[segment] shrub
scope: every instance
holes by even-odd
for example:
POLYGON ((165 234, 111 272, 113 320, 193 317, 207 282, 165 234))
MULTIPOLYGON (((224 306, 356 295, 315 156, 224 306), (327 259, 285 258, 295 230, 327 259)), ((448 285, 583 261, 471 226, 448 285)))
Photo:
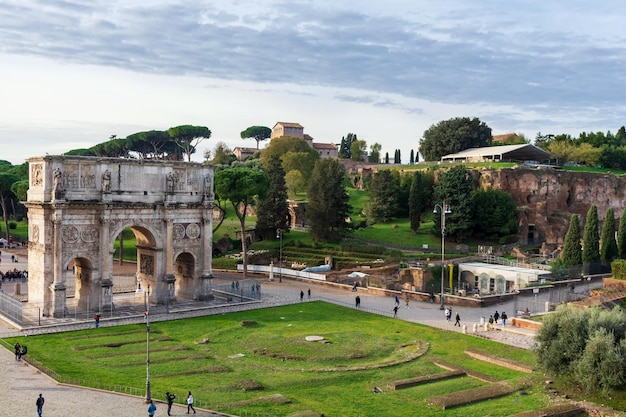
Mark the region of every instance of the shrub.
POLYGON ((10 222, 9 223, 9 229, 16 229, 17 227, 17 223, 12 221, 10 222))

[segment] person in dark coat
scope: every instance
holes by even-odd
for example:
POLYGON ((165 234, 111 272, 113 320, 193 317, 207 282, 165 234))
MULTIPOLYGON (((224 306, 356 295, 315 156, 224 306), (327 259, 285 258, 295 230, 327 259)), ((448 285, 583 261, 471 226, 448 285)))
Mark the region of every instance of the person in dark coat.
POLYGON ((457 325, 460 327, 461 326, 460 321, 460 316, 459 312, 457 312, 455 318, 455 322, 454 326, 458 326, 457 325))
POLYGON ((172 406, 176 397, 176 395, 169 392, 166 392, 166 399, 168 408, 167 409, 167 415, 170 416, 172 406))

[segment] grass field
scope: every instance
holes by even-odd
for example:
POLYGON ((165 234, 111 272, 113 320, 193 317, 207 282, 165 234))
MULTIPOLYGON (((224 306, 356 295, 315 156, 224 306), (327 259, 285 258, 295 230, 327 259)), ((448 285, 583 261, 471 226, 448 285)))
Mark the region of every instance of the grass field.
MULTIPOLYGON (((546 399, 540 384, 527 386, 528 382, 539 378, 472 359, 462 352, 467 348, 488 352, 532 365, 535 359, 530 352, 481 339, 319 302, 312 302, 283 307, 151 324, 151 384, 153 397, 162 398, 165 391, 175 392, 180 400, 189 389, 199 404, 239 414, 256 411, 284 417, 309 409, 330 416, 441 416, 442 410, 424 402, 427 397, 483 386, 488 383, 465 377, 436 382, 396 391, 387 391, 387 384, 391 381, 445 372, 431 361, 441 360, 505 381, 517 387, 526 386, 524 402, 515 394, 446 411, 445 416, 502 416, 546 406, 546 399), (329 343, 304 341, 308 335, 323 336, 329 343), (267 397, 278 393, 291 401, 286 404, 267 397), (374 386, 383 387, 383 393, 376 394, 371 391, 374 386)), ((28 343, 30 357, 66 378, 101 381, 140 389, 145 386, 146 368, 146 325, 119 326, 57 334, 5 340, 9 349, 17 340, 28 343)))

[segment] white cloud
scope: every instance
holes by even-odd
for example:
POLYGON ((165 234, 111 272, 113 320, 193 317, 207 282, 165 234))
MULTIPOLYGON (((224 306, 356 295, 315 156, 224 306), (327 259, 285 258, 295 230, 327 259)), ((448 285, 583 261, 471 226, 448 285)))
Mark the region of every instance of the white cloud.
POLYGON ((236 147, 240 131, 253 124, 273 125, 276 121, 298 121, 315 139, 338 142, 349 131, 382 143, 392 152, 396 147, 417 148, 414 142, 430 125, 454 116, 480 117, 496 132, 523 131, 532 139, 537 131, 575 134, 591 130, 616 130, 624 124, 623 71, 626 54, 621 18, 626 10, 624 2, 610 1, 592 5, 582 0, 569 1, 567 6, 534 0, 510 3, 494 0, 454 1, 398 0, 391 2, 365 1, 252 1, 80 0, 6 0, 0 4, 0 80, 1 96, 0 142, 37 137, 54 152, 84 142, 86 147, 114 135, 123 136, 144 129, 158 129, 184 123, 207 125, 215 138, 236 147))

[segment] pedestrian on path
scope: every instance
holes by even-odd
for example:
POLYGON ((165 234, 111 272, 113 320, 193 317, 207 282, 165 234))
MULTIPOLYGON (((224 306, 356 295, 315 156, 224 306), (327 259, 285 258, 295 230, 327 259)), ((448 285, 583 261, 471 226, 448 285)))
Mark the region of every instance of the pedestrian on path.
POLYGON ((20 346, 19 342, 16 342, 14 346, 15 354, 15 360, 18 361, 19 361, 21 353, 21 344, 20 346))
POLYGON ((503 327, 506 326, 506 321, 508 318, 507 314, 505 313, 507 312, 503 312, 501 316, 502 324, 503 327))
POLYGON ((148 415, 149 417, 153 417, 155 413, 157 408, 153 401, 151 399, 150 404, 148 407, 148 415))
POLYGON ((311 299, 311 290, 310 287, 307 291, 308 299, 311 299))
POLYGON ((193 397, 191 391, 189 391, 188 394, 187 403, 188 409, 187 414, 189 414, 190 410, 193 410, 193 412, 195 415, 196 411, 193 406, 193 401, 194 403, 193 397))
POLYGON ((395 298, 395 302, 396 306, 399 306, 400 304, 399 296, 396 293, 395 298))
POLYGON ((300 301, 302 302, 304 297, 304 293, 301 289, 300 294, 300 301))
POLYGON ((95 328, 99 328, 100 315, 99 314, 95 314, 94 318, 95 322, 95 328))
POLYGON ((457 311, 455 318, 455 324, 453 325, 457 326, 458 324, 459 328, 461 326, 460 321, 460 315, 457 311))
POLYGON ((360 307, 360 303, 361 301, 360 296, 357 295, 355 299, 355 305, 358 310, 360 307))
POLYGON ((393 309, 394 314, 394 318, 397 318, 397 313, 399 308, 398 305, 395 305, 393 309))
POLYGON ((444 311, 446 321, 450 321, 451 315, 452 312, 450 308, 446 307, 445 312, 444 311))
POLYGON ((500 319, 500 315, 497 310, 496 310, 493 316, 495 324, 497 324, 499 319, 500 319))
POLYGON ((490 315, 488 322, 487 330, 493 330, 494 320, 493 315, 490 315))
POLYGON ((41 417, 42 417, 42 411, 45 400, 41 393, 40 392, 39 396, 36 401, 37 411, 38 416, 41 417))
POLYGON ((170 416, 171 416, 171 410, 174 400, 176 397, 176 395, 169 392, 166 392, 166 399, 168 407, 167 410, 167 415, 170 416))
POLYGON ((408 310, 409 307, 409 298, 408 294, 406 294, 405 301, 405 305, 408 310))

